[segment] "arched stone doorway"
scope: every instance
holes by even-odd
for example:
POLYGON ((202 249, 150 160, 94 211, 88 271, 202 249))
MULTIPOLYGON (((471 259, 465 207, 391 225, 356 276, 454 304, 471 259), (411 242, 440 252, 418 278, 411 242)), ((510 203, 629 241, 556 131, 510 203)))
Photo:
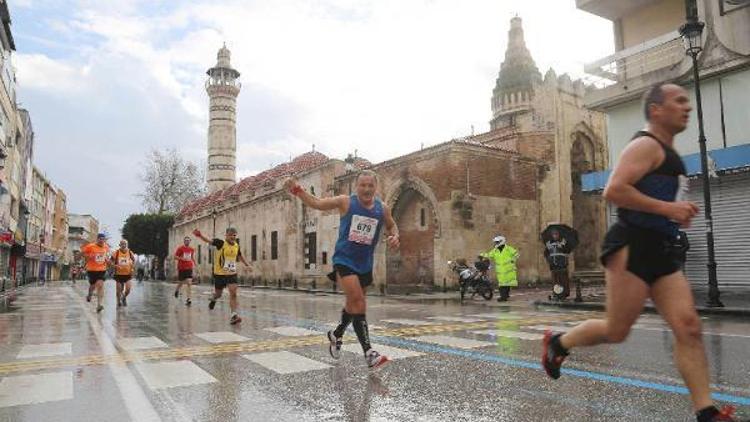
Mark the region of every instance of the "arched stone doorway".
POLYGON ((401 290, 409 290, 415 287, 421 287, 428 288, 434 285, 434 253, 435 237, 438 232, 435 209, 432 203, 420 189, 412 184, 406 182, 391 199, 391 208, 393 216, 399 228, 401 246, 398 250, 386 249, 386 283, 390 292, 397 292, 401 290))
POLYGON ((581 175, 598 169, 599 165, 597 160, 601 161, 596 147, 590 136, 584 132, 578 131, 573 134, 573 143, 571 149, 571 168, 573 227, 578 231, 580 245, 574 252, 575 270, 586 270, 598 268, 598 261, 599 245, 601 238, 600 228, 602 215, 602 205, 601 198, 597 195, 587 195, 582 192, 581 175))

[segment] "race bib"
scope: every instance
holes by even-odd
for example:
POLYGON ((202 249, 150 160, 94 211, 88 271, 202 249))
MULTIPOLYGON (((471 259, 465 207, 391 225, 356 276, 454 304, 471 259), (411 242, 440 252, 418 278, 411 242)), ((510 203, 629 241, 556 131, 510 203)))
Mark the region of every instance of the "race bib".
POLYGON ((223 269, 225 272, 235 273, 237 269, 236 262, 237 261, 231 260, 226 260, 224 264, 223 269))
POLYGON ((130 265, 130 262, 128 258, 126 257, 120 257, 118 260, 118 265, 121 266, 126 266, 130 265))
POLYGON ((182 259, 186 261, 190 261, 192 258, 192 254, 190 252, 186 252, 182 254, 182 259))
POLYGON ((94 258, 94 261, 97 263, 104 263, 105 261, 105 256, 102 254, 96 254, 94 258))
POLYGON ((374 239, 378 223, 378 220, 374 218, 357 215, 353 215, 352 217, 348 240, 357 243, 365 245, 371 245, 374 239))

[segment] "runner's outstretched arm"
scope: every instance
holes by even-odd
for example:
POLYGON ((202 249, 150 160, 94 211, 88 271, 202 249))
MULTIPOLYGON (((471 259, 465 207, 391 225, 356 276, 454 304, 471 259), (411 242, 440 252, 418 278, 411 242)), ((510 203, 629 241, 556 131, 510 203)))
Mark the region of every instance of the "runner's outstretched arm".
POLYGON ((193 232, 194 235, 205 242, 209 244, 212 244, 212 240, 211 240, 207 238, 197 229, 196 228, 193 232))
POLYGON ((290 177, 284 181, 284 188, 292 195, 299 197, 304 204, 314 209, 324 211, 329 210, 338 209, 341 214, 345 214, 348 210, 349 198, 344 195, 326 198, 318 198, 305 191, 298 183, 295 177, 290 177))

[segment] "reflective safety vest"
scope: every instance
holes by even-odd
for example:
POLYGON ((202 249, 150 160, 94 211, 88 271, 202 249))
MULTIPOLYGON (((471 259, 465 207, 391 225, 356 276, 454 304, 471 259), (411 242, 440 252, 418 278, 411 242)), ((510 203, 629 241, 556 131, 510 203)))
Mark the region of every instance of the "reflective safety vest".
POLYGON ((214 252, 214 262, 213 273, 216 275, 233 275, 237 274, 237 260, 240 250, 239 243, 235 242, 232 246, 228 241, 223 241, 223 244, 221 248, 217 248, 214 252))
POLYGON ((518 286, 516 262, 519 256, 519 254, 517 250, 511 246, 506 244, 502 250, 495 248, 480 255, 493 261, 498 282, 498 285, 502 287, 516 287, 518 286))

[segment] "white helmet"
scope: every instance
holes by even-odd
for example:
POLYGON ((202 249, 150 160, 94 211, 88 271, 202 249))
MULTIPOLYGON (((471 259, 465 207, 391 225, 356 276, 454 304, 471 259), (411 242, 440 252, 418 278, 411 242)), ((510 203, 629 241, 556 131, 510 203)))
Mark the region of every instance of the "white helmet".
POLYGON ((493 240, 496 246, 502 246, 506 244, 506 238, 503 236, 499 235, 493 238, 493 240))

